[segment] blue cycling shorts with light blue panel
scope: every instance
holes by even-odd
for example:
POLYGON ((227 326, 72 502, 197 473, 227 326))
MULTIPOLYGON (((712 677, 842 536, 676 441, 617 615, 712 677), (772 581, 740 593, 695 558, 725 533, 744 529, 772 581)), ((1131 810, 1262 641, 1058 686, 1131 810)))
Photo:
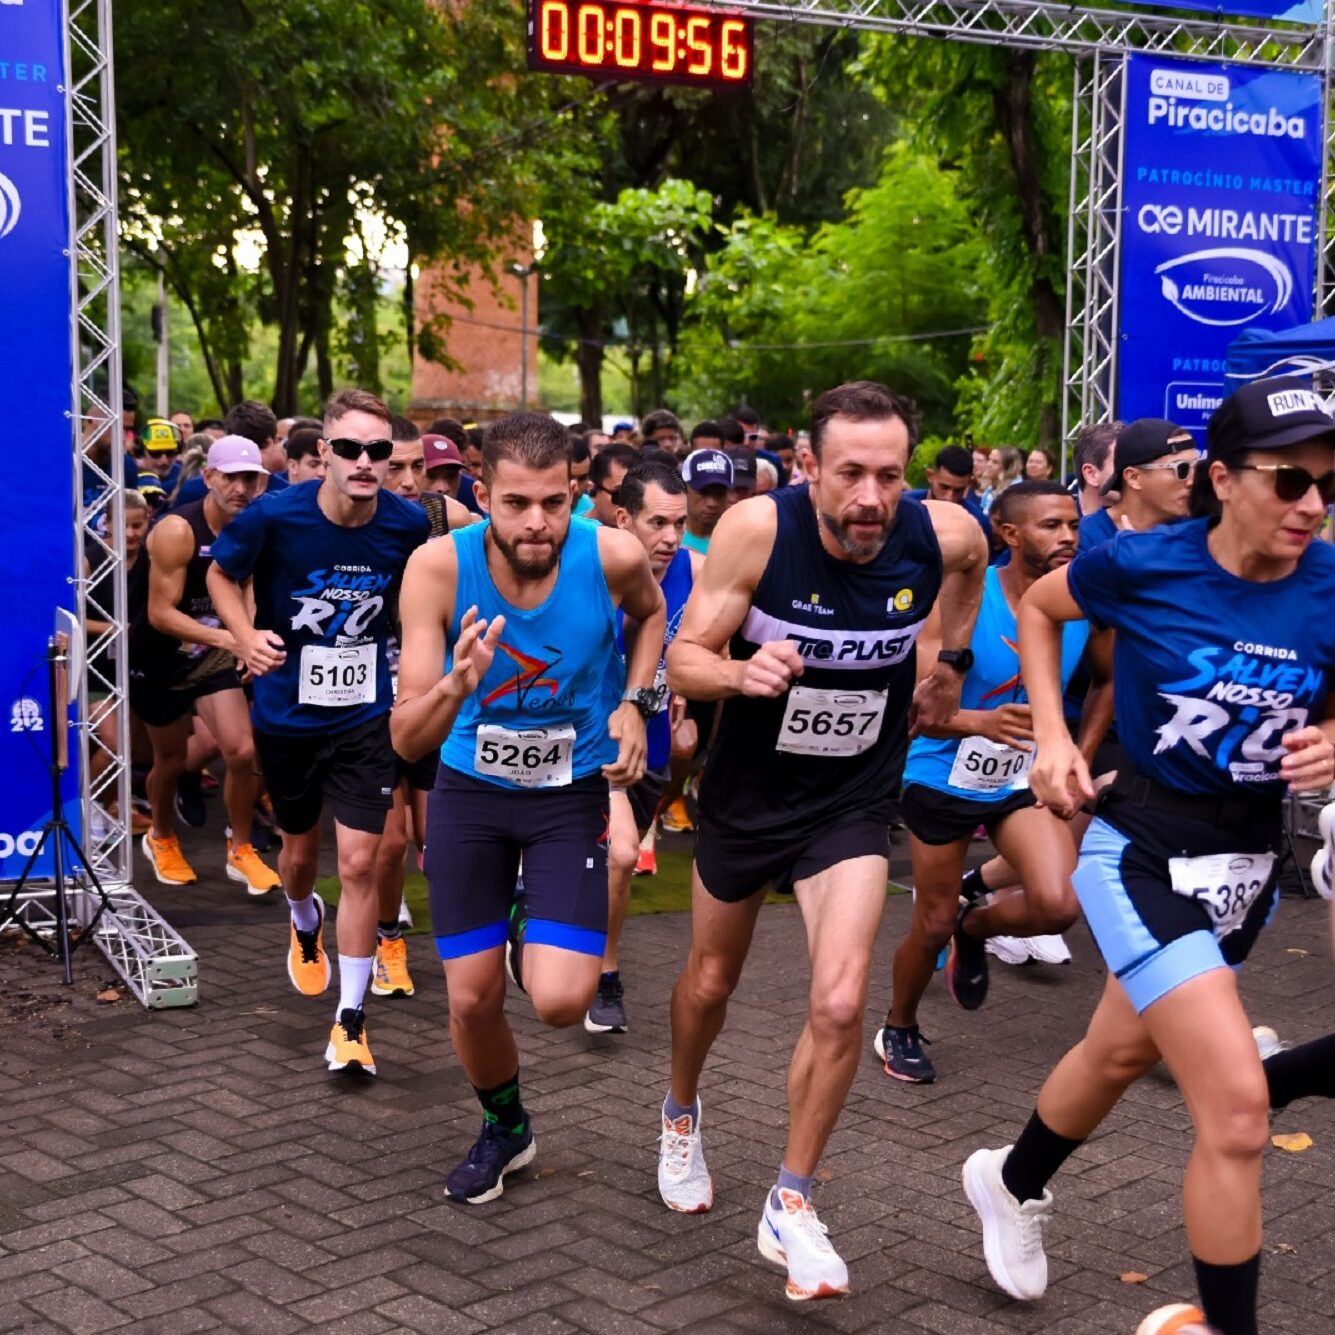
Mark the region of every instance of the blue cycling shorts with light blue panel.
POLYGON ((1273 852, 1273 831, 1264 827, 1243 832, 1224 830, 1179 815, 1169 816, 1120 803, 1107 804, 1085 833, 1073 884, 1090 929, 1109 969, 1122 985, 1138 1014, 1174 989, 1211 970, 1240 965, 1274 914, 1278 901, 1276 880, 1265 859, 1273 852), (1225 905, 1220 923, 1209 899, 1174 890, 1170 861, 1186 854, 1200 858, 1222 856, 1263 868, 1249 885, 1241 878, 1234 903, 1225 905))

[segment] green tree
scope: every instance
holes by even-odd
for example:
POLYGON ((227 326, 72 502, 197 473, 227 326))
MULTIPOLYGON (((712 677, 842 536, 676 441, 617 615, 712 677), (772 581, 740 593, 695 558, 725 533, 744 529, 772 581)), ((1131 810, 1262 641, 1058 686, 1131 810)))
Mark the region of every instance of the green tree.
MULTIPOLYGON (((557 179, 586 149, 546 132, 555 86, 519 73, 523 15, 514 0, 446 7, 409 0, 243 0, 222 6, 191 0, 129 0, 117 8, 118 122, 126 241, 146 262, 160 268, 193 320, 215 393, 224 402, 243 396, 245 356, 258 321, 277 330, 273 402, 280 413, 294 410, 302 377, 313 358, 321 393, 332 387, 336 356, 347 356, 363 385, 378 386, 386 336, 377 325, 384 258, 363 244, 369 220, 405 241, 410 255, 442 262, 440 283, 451 291, 464 291, 470 266, 494 262, 532 200, 540 178, 557 179), (518 81, 534 114, 515 125, 518 81), (190 73, 179 73, 183 36, 188 42, 190 73)), ((411 337, 412 292, 402 304, 411 337)))
POLYGON ((625 189, 611 202, 580 201, 543 220, 549 244, 542 271, 542 297, 575 333, 575 357, 581 373, 581 418, 596 423, 602 414, 600 383, 605 335, 609 330, 624 337, 629 365, 633 411, 641 413, 664 403, 669 393, 690 281, 705 263, 705 244, 713 229, 711 196, 686 181, 669 179, 656 189, 625 189))
POLYGON ((870 189, 850 192, 844 221, 822 225, 809 240, 803 230, 768 218, 742 217, 729 230, 690 308, 691 334, 684 346, 692 374, 687 400, 701 413, 717 413, 724 405, 748 400, 776 424, 804 419, 810 397, 833 384, 862 377, 887 382, 916 398, 929 429, 944 433, 953 429, 955 384, 967 365, 972 330, 985 321, 985 299, 976 280, 981 250, 952 173, 899 144, 885 154, 879 181, 870 189))
POLYGON ((865 64, 883 99, 903 112, 914 143, 953 169, 983 247, 978 277, 987 294, 990 329, 977 340, 970 372, 960 380, 959 423, 978 432, 983 439, 1055 446, 1060 434, 1062 347, 1065 329, 1065 243, 1069 177, 1070 61, 1066 56, 892 36, 873 38, 865 64))

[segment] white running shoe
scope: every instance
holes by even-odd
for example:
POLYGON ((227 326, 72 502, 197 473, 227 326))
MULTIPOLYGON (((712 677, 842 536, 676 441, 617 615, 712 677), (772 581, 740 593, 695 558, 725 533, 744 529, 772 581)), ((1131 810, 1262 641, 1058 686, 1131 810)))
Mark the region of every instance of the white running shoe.
POLYGON ((401 926, 410 929, 413 927, 413 920, 411 912, 405 898, 401 897, 398 915, 398 921, 401 926))
POLYGON ((1031 957, 1024 938, 1003 935, 986 938, 985 945, 986 952, 1004 963, 1011 965, 1020 965, 1027 964, 1031 957))
POLYGON ((1058 965, 1070 964, 1072 958, 1071 953, 1064 940, 1060 934, 1033 936, 1025 939, 1028 955, 1037 962, 1058 965))
POLYGON ((1014 1298, 1027 1301, 1040 1299, 1046 1290, 1048 1266, 1043 1244, 1043 1228, 1052 1212, 1053 1200, 1051 1193, 1045 1190, 1042 1199, 1019 1203, 1006 1188, 1001 1177, 1001 1168, 1012 1147, 1007 1146, 996 1150, 979 1149, 966 1160, 962 1172, 964 1189, 982 1224, 985 1259, 994 1281, 1014 1298))
POLYGON ((1252 1033, 1257 1046, 1259 1056, 1262 1061, 1287 1049, 1287 1044, 1280 1039, 1275 1029, 1269 1026, 1258 1026, 1253 1028, 1252 1033))
POLYGON ((1137 1328, 1136 1335, 1217 1335, 1215 1327, 1208 1325, 1199 1307, 1184 1303, 1175 1303, 1157 1309, 1146 1317, 1137 1328))
MULTIPOLYGON (((707 1212, 714 1202, 712 1181, 703 1157, 699 1116, 693 1119, 687 1113, 671 1122, 663 1112, 658 1169, 658 1186, 661 1198, 670 1209, 683 1213, 694 1214, 707 1212)), ((697 1113, 701 1110, 697 1099, 697 1113)))
POLYGON ((1310 868, 1312 882, 1320 895, 1329 902, 1335 890, 1333 879, 1335 875, 1335 803, 1329 803, 1320 811, 1318 823, 1322 845, 1313 857, 1310 868))
POLYGON ((767 1194, 757 1237, 758 1249, 766 1259, 787 1266, 786 1297, 795 1301, 844 1296, 850 1291, 847 1266, 829 1243, 826 1226, 821 1224, 809 1199, 790 1189, 776 1188, 767 1194), (779 1201, 777 1209, 774 1202, 775 1195, 779 1201))

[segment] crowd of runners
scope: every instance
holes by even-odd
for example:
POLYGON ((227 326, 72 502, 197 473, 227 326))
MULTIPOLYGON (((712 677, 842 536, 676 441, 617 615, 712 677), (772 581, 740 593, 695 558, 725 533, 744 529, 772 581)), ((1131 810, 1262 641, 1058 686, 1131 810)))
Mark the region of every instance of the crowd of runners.
MULTIPOLYGON (((795 1301, 847 1294, 850 1273, 812 1205, 811 1183, 860 1064, 893 825, 908 827, 915 895, 910 927, 894 954, 887 1014, 872 1040, 888 1077, 922 1085, 938 1079, 916 1016, 943 951, 948 992, 967 1011, 985 1005, 991 959, 1069 959, 1061 934, 1083 914, 1108 971, 1084 1038, 1054 1066, 1015 1145, 978 1150, 960 1167, 992 1278, 1015 1299, 1040 1300, 1048 1281, 1043 1239, 1059 1170, 1132 1084, 1163 1060, 1180 1089, 1195 1129, 1182 1200, 1199 1297, 1146 1316, 1142 1333, 1255 1335, 1261 1241, 1261 1165, 1270 1108, 1335 1091, 1335 1037, 1264 1057, 1239 997, 1234 973, 1275 911, 1284 801, 1335 783, 1335 621, 1314 614, 1335 584, 1335 549, 1317 538, 1335 494, 1335 421, 1303 382, 1277 378, 1240 388, 1212 416, 1204 452, 1174 423, 1148 419, 1085 429, 1068 486, 1044 451, 940 449, 920 493, 905 489, 919 430, 913 403, 877 383, 849 382, 814 400, 809 435, 775 436, 746 408, 687 431, 664 409, 610 435, 525 411, 474 428, 443 418, 425 432, 360 389, 335 393, 319 418, 278 421, 263 404, 239 403, 222 421, 151 420, 126 504, 131 732, 147 766, 146 809, 131 811, 148 871, 169 887, 194 883, 176 826, 203 822, 202 788, 221 757, 227 829, 219 861, 250 894, 287 897, 287 975, 303 997, 335 991, 328 1068, 374 1075, 365 995, 411 997, 402 900, 405 859, 421 858, 445 981, 453 1050, 480 1103, 480 1135, 445 1178, 449 1198, 478 1206, 538 1150, 504 1002, 511 981, 544 1024, 620 1034, 630 1025, 618 954, 634 871, 652 869, 657 826, 695 829, 689 948, 674 986, 660 1126, 658 1188, 666 1208, 704 1214, 713 1204, 700 1093, 768 886, 792 890, 803 920, 810 965, 809 1011, 788 1068, 788 1128, 756 1224, 760 1253, 784 1268, 795 1301), (330 952, 317 877, 327 807, 340 892, 330 952), (997 856, 966 873, 971 842, 983 830, 997 856)), ((1329 897, 1331 856, 1324 846, 1312 870, 1329 897)), ((941 1048, 941 1079, 961 1075, 941 1048)))

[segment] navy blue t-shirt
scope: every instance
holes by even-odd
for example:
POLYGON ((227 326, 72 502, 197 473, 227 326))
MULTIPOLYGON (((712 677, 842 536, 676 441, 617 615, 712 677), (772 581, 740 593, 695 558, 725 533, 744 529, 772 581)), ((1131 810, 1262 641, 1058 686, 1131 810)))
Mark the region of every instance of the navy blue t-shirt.
MULTIPOLYGON (((176 509, 193 501, 202 499, 207 493, 207 486, 201 474, 197 474, 182 485, 178 496, 172 508, 176 509)), ((285 490, 291 485, 282 473, 270 473, 263 495, 274 494, 285 490)))
MULTIPOLYGON (((90 506, 96 503, 106 489, 91 466, 86 460, 81 463, 81 489, 85 506, 90 506)), ((123 485, 127 489, 137 489, 140 471, 136 460, 127 453, 124 457, 123 485)), ((105 468, 110 472, 110 463, 105 468)))
POLYGON ((1322 614, 1335 587, 1335 547, 1315 541, 1290 576, 1274 582, 1246 581, 1227 572, 1209 555, 1207 519, 1198 519, 1139 533, 1125 532, 1074 559, 1067 572, 1073 598, 1092 621, 1115 628, 1114 692, 1119 741, 1139 772, 1168 787, 1187 794, 1281 796, 1282 735, 1320 719, 1330 677, 1335 670, 1335 619, 1322 614))
MULTIPOLYGON (((972 497, 967 494, 961 503, 966 511, 978 521, 983 530, 988 542, 991 559, 995 562, 995 555, 991 552, 992 546, 993 532, 989 517, 972 497)), ((905 499, 920 501, 931 499, 929 489, 917 489, 907 491, 903 494, 905 499)))
POLYGON ((280 633, 288 656, 282 666, 254 681, 254 722, 260 732, 283 735, 346 731, 386 712, 392 707, 392 689, 385 647, 404 566, 412 551, 427 540, 430 525, 422 507, 381 490, 374 519, 359 528, 342 527, 325 518, 317 499, 322 483, 313 480, 259 498, 228 524, 212 545, 213 561, 231 578, 240 583, 253 576, 257 627, 280 633), (314 703, 313 696, 341 703, 314 703), (370 697, 344 703, 360 693, 370 697))
POLYGON ((1099 546, 1117 535, 1119 531, 1106 508, 1085 515, 1080 519, 1077 551, 1081 553, 1099 546))
POLYGON ((476 479, 464 471, 460 476, 460 482, 457 500, 473 513, 482 515, 483 511, 475 495, 476 479))

